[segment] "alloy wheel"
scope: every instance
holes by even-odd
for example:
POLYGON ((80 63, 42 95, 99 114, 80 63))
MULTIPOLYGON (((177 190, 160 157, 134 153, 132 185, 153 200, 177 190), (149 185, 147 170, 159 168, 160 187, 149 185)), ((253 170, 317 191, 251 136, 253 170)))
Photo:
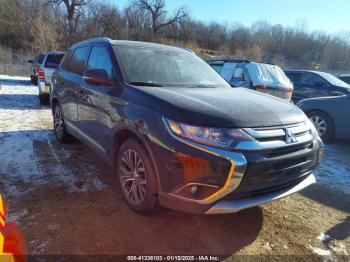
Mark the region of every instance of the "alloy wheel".
POLYGON ((130 201, 135 204, 139 204, 145 199, 147 182, 146 177, 146 172, 145 167, 141 158, 135 150, 131 149, 127 149, 123 153, 120 166, 120 178, 122 189, 126 198, 130 201))
POLYGON ((63 135, 64 129, 64 122, 63 118, 62 113, 59 106, 56 105, 55 107, 54 114, 54 129, 56 134, 60 139, 63 135))
POLYGON ((326 133, 327 129, 327 125, 326 120, 319 116, 315 115, 316 116, 311 116, 310 119, 312 121, 316 128, 318 132, 321 137, 326 133))

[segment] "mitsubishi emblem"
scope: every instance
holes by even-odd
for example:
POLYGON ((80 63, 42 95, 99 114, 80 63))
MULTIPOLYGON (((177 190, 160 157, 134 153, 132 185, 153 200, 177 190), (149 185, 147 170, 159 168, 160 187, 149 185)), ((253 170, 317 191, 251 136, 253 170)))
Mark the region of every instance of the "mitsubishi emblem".
POLYGON ((291 129, 285 128, 286 137, 285 139, 287 144, 291 144, 292 143, 297 142, 297 140, 293 133, 289 130, 291 129))

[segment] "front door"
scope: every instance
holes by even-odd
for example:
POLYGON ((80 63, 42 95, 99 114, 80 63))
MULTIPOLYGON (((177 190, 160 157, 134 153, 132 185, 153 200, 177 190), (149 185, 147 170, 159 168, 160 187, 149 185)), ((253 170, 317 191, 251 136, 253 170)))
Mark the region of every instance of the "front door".
MULTIPOLYGON (((102 153, 106 154, 106 149, 108 145, 114 124, 111 114, 113 113, 111 93, 113 93, 114 86, 93 85, 84 81, 80 86, 77 94, 79 102, 78 103, 78 108, 79 128, 87 138, 92 145, 102 153)), ((113 65, 110 55, 106 47, 102 46, 93 46, 91 50, 87 65, 86 70, 101 69, 105 70, 108 74, 109 80, 113 81, 115 79, 113 65)))

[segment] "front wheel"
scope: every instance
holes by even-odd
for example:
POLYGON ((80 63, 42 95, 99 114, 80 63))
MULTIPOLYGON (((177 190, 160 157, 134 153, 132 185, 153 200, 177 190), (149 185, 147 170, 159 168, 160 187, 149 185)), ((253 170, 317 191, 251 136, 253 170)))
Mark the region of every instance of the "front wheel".
POLYGON ((318 132, 320 137, 325 141, 328 141, 333 137, 334 127, 333 121, 329 115, 323 112, 319 111, 314 111, 310 113, 309 112, 308 116, 313 123, 316 128, 318 132))
POLYGON ((54 105, 53 112, 54 130, 56 137, 59 142, 64 143, 68 141, 69 139, 69 135, 66 129, 66 128, 63 115, 61 109, 61 107, 57 103, 54 105))
POLYGON ((148 155, 144 148, 134 139, 127 139, 122 145, 119 151, 117 161, 117 167, 120 185, 123 196, 129 207, 135 211, 142 214, 149 213, 155 210, 158 204, 157 189, 157 182, 155 173, 148 155))

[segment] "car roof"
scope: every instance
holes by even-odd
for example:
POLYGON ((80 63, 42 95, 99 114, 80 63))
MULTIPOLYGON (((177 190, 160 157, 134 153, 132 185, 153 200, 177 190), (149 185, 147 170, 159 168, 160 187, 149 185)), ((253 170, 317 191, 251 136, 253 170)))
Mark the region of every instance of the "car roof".
POLYGON ((45 55, 56 54, 63 54, 66 52, 58 51, 49 51, 45 53, 45 55))
POLYGON ((246 63, 251 63, 251 61, 246 59, 242 59, 228 58, 211 58, 213 59, 208 59, 207 61, 208 63, 213 62, 228 62, 243 63, 243 62, 246 63))
POLYGON ((301 73, 306 72, 318 74, 321 73, 327 73, 325 72, 310 70, 284 70, 285 73, 301 73))
POLYGON ((75 48, 82 45, 91 44, 101 44, 105 45, 122 46, 131 46, 136 47, 147 48, 160 49, 170 51, 184 52, 187 53, 192 52, 193 54, 193 51, 182 47, 178 47, 161 44, 146 42, 139 41, 121 40, 113 40, 109 38, 92 38, 94 39, 89 39, 78 43, 73 45, 71 48, 75 48))

